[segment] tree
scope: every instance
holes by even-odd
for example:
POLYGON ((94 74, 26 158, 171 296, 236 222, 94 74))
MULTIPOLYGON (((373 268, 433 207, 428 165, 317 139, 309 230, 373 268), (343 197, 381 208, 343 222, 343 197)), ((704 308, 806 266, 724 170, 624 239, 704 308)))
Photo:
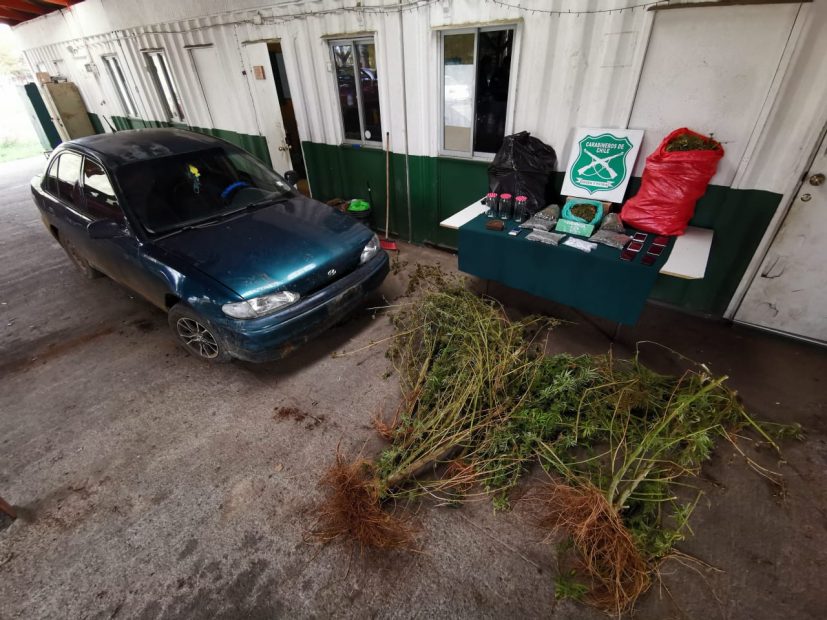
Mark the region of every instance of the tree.
POLYGON ((16 46, 13 40, 10 28, 6 25, 0 25, 0 75, 9 76, 13 76, 27 70, 22 55, 16 46))

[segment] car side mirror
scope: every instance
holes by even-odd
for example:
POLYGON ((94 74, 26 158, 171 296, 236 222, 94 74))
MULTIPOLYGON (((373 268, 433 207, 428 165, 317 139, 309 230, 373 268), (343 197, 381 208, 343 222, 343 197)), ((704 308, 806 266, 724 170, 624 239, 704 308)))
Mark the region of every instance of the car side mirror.
POLYGON ((289 170, 285 172, 284 177, 290 186, 295 187, 299 180, 299 176, 297 172, 293 170, 289 170))
POLYGON ((87 233, 91 239, 109 239, 126 236, 126 232, 122 223, 111 219, 101 219, 89 223, 87 227, 87 233))

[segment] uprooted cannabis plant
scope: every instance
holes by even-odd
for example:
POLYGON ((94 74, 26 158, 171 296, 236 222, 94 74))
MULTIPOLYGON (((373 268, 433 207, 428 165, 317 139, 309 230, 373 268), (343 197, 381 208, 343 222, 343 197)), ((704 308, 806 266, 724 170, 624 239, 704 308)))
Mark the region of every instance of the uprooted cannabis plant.
MULTIPOLYGON (((567 535, 587 601, 614 614, 629 609, 650 584, 652 572, 683 536, 698 494, 691 492, 691 481, 719 441, 735 442, 734 433, 749 427, 758 439, 777 449, 768 431, 749 417, 734 392, 725 385, 726 377, 714 377, 704 366, 695 366, 678 377, 658 374, 642 365, 637 356, 627 361, 608 356, 545 356, 545 336, 556 322, 538 316, 510 322, 496 302, 479 298, 460 285, 445 283, 415 300, 393 316, 396 334, 388 352, 399 373, 403 397, 392 423, 377 420, 377 427, 391 444, 372 462, 345 463, 340 456, 324 480, 329 492, 314 533, 324 541, 346 537, 373 548, 411 547, 412 539, 407 523, 381 509, 397 500, 425 496, 455 504, 482 495, 493 495, 496 506, 506 506, 509 493, 532 463, 538 463, 551 474, 551 483, 526 495, 538 525, 557 537, 567 535)), ((749 461, 762 475, 775 476, 749 461)))

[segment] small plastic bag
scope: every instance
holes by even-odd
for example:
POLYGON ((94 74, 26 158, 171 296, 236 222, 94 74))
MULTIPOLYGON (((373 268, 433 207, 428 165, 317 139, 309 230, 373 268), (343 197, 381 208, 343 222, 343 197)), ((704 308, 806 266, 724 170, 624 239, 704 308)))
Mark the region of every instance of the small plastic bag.
POLYGON ((565 234, 556 233, 539 230, 534 230, 526 236, 526 240, 535 241, 555 246, 559 244, 560 240, 564 238, 565 234))
POLYGON ((625 229, 620 219, 619 214, 615 213, 608 213, 603 217, 598 230, 604 231, 608 231, 620 233, 625 233, 625 229))
POLYGON ((587 241, 573 237, 570 237, 564 241, 562 244, 585 252, 590 252, 596 248, 598 244, 587 241))
POLYGON ((605 230, 601 228, 601 229, 590 237, 590 241, 592 241, 622 250, 631 239, 631 237, 623 233, 620 233, 609 230, 605 230))
POLYGON ((539 211, 535 214, 537 218, 555 222, 559 219, 560 213, 560 207, 556 204, 552 204, 539 211))
POLYGON ((534 214, 529 220, 520 224, 521 228, 544 231, 552 231, 560 215, 559 205, 553 204, 534 214))

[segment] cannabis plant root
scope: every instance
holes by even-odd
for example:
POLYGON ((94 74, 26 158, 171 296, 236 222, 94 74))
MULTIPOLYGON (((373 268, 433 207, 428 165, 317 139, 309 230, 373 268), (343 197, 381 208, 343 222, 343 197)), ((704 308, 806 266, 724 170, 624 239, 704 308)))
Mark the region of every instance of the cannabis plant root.
POLYGON ((618 615, 631 608, 635 601, 648 587, 650 582, 648 566, 620 517, 598 488, 591 486, 576 487, 558 483, 550 483, 531 496, 531 503, 535 505, 538 526, 549 533, 549 538, 555 534, 566 534, 570 539, 577 556, 575 560, 581 569, 585 578, 591 582, 586 601, 604 611, 618 615))
POLYGON ((382 509, 373 468, 369 461, 358 459, 349 463, 337 452, 335 463, 327 471, 321 481, 321 485, 326 491, 327 496, 318 508, 317 521, 310 533, 316 540, 325 543, 339 539, 355 543, 363 553, 366 549, 390 550, 395 549, 413 550, 413 531, 405 521, 382 509))

